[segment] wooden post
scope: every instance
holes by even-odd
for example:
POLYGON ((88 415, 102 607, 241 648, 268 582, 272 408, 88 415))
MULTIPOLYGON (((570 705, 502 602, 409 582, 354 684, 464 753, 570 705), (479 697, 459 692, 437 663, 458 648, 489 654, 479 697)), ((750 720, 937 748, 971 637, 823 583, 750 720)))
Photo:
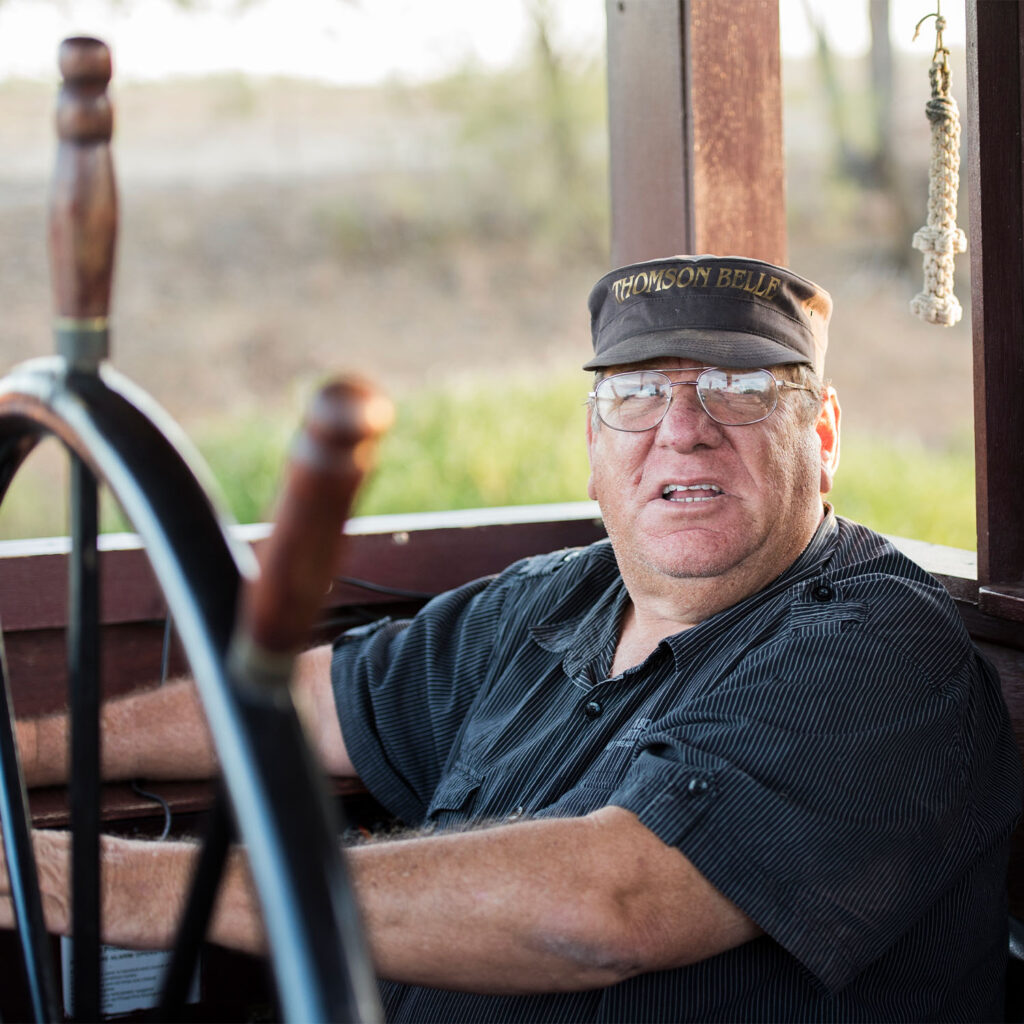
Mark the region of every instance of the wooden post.
POLYGON ((784 264, 787 259, 778 0, 607 0, 609 117, 611 155, 612 265, 680 253, 744 255, 784 264))
POLYGON ((979 603, 989 613, 1024 621, 1024 403, 1024 184, 1022 180, 1024 115, 1021 96, 1024 4, 1016 0, 995 3, 970 0, 967 4, 967 140, 975 407, 979 603))

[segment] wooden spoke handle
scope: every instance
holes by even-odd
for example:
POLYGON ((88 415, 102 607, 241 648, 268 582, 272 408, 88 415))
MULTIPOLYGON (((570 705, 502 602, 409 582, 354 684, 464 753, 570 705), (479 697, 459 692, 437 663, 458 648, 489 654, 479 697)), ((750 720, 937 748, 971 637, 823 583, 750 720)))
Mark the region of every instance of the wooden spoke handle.
POLYGON ((273 532, 260 550, 260 576, 244 590, 242 605, 242 632, 246 640, 266 655, 291 655, 307 638, 338 566, 343 542, 342 528, 359 486, 371 467, 377 441, 393 420, 391 402, 365 382, 351 377, 332 381, 316 394, 291 452, 273 532))
POLYGON ((50 256, 56 311, 59 320, 86 321, 105 320, 109 311, 117 220, 117 202, 110 148, 114 114, 106 91, 112 74, 111 57, 107 46, 94 38, 74 38, 65 40, 59 48, 59 66, 63 80, 56 112, 58 146, 50 206, 50 256))

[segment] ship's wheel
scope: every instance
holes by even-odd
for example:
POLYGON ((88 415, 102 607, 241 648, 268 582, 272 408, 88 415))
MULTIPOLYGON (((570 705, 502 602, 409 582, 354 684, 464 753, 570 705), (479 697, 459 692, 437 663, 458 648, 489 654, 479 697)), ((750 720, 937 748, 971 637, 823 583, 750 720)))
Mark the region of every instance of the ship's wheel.
MULTIPOLYGON (((56 437, 71 459, 68 663, 71 748, 73 1015, 79 1021, 100 1019, 99 680, 101 649, 97 545, 99 488, 107 487, 142 540, 201 696, 223 776, 222 798, 216 805, 163 993, 162 1016, 172 1020, 190 982, 229 844, 235 835, 245 844, 264 920, 281 1013, 292 1021, 380 1019, 379 1004, 338 842, 340 824, 305 740, 286 683, 292 655, 308 630, 336 557, 343 520, 363 471, 363 451, 382 426, 375 395, 357 382, 339 382, 320 391, 311 408, 294 457, 274 533, 258 566, 249 548, 236 543, 199 479, 202 475, 179 432, 153 401, 109 366, 107 324, 116 222, 116 200, 109 148, 113 119, 106 91, 111 72, 110 52, 97 40, 76 38, 61 44, 60 64, 63 81, 57 114, 59 144, 50 223, 58 355, 21 364, 0 381, 0 497, 41 438, 56 437)), ((34 1018, 63 1021, 49 938, 45 932, 25 791, 15 746, 9 681, 5 665, 0 696, 0 817, 19 937, 34 1018)))

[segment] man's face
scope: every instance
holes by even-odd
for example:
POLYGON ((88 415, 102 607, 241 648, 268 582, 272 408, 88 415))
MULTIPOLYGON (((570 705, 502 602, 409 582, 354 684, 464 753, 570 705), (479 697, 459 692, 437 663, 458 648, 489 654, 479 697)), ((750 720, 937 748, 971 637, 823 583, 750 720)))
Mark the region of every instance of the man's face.
MULTIPOLYGON (((673 388, 673 403, 662 422, 651 430, 633 433, 588 425, 588 448, 591 466, 589 493, 599 503, 627 585, 661 591, 670 579, 725 578, 748 594, 760 589, 792 563, 807 544, 822 516, 821 493, 829 488, 833 456, 836 451, 838 407, 831 392, 819 423, 808 422, 805 393, 781 389, 777 409, 765 421, 745 426, 720 426, 703 411, 693 387, 673 388)), ((665 369, 700 365, 690 360, 660 359, 612 371, 641 368, 665 369)), ((694 380, 695 372, 670 372, 672 380, 694 380)))

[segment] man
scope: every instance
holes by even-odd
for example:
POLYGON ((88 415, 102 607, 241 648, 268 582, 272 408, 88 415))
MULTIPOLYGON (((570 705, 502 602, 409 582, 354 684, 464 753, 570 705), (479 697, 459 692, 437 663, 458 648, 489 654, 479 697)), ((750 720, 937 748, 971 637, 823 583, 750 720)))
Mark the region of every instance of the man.
MULTIPOLYGON (((591 293, 595 383, 587 432, 592 496, 600 503, 611 542, 534 558, 433 600, 411 623, 380 621, 303 656, 296 684, 316 745, 332 773, 358 774, 377 798, 419 834, 352 850, 350 864, 391 1020, 992 1019, 1001 1014, 1007 914, 1003 892, 1009 834, 1021 805, 1020 765, 995 675, 972 647, 943 588, 880 537, 833 514, 822 502, 838 463, 839 402, 821 379, 831 301, 823 290, 785 269, 749 259, 700 256, 651 261, 608 273, 591 293)), ((109 774, 205 774, 215 768, 189 688, 184 684, 109 706, 104 760, 109 774)), ((190 847, 107 840, 109 939, 158 944, 169 931, 139 926, 131 908, 158 890, 170 911, 188 874, 190 847)), ((249 948, 259 944, 259 925, 236 860, 215 924, 215 939, 249 948)), ((50 834, 37 837, 52 925, 65 928, 66 838, 50 834)), ((31 779, 50 782, 64 771, 38 754, 61 740, 63 721, 22 723, 20 740, 31 779)))

